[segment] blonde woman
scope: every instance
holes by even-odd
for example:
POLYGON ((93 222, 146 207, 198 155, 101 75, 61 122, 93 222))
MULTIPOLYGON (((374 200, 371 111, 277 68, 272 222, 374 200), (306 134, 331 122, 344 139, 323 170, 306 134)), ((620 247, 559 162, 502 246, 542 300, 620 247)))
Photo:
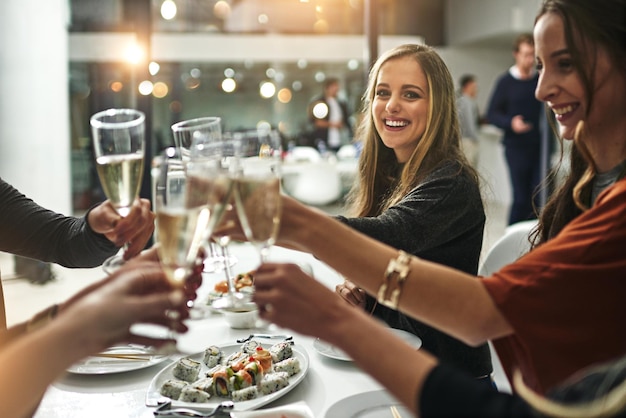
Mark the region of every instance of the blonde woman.
MULTIPOLYGON (((342 222, 371 237, 415 256, 452 267, 476 275, 482 243, 485 216, 476 173, 460 150, 460 133, 456 111, 456 97, 452 78, 444 62, 434 49, 423 45, 405 44, 385 52, 372 67, 363 101, 361 122, 355 138, 363 143, 358 180, 350 197, 352 218, 338 217, 342 222)), ((377 304, 375 298, 348 281, 335 289, 343 298, 382 319, 391 327, 408 331, 420 337, 424 348, 441 360, 467 371, 472 376, 490 382, 492 367, 487 345, 472 347, 396 310, 377 304)))

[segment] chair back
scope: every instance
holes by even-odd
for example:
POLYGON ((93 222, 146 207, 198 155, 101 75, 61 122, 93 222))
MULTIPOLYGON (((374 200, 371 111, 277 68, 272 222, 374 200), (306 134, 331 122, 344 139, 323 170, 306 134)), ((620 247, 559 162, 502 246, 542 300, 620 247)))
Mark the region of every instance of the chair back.
POLYGON ((479 269, 478 276, 488 276, 497 271, 504 266, 513 262, 530 250, 531 246, 529 239, 530 232, 537 224, 537 220, 529 220, 520 222, 507 227, 504 234, 489 250, 479 269))
POLYGON ((296 199, 308 205, 319 206, 327 205, 336 202, 342 197, 343 189, 339 172, 334 164, 325 162, 320 162, 316 163, 304 164, 298 169, 297 174, 286 189, 287 193, 296 199))

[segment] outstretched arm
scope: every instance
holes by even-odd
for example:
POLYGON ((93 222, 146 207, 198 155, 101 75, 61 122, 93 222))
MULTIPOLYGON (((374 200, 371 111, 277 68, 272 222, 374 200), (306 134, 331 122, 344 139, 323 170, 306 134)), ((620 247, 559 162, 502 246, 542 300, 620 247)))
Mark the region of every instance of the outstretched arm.
POLYGON ((68 301, 57 317, 41 328, 24 334, 0 349, 0 417, 21 417, 33 412, 47 387, 55 378, 74 362, 92 353, 102 350, 115 343, 126 342, 158 346, 172 341, 165 339, 158 339, 130 334, 130 325, 140 322, 168 326, 180 332, 187 331, 181 320, 188 316, 182 292, 172 290, 158 264, 151 262, 130 262, 128 266, 121 269, 112 276, 91 286, 68 301), (166 315, 166 310, 178 310, 181 314, 179 320, 173 320, 166 315))
MULTIPOLYGON (((488 340, 508 335, 512 332, 511 327, 498 310, 486 289, 475 277, 456 270, 412 257, 410 264, 410 273, 405 283, 398 309, 471 345, 478 345, 488 340)), ((279 244, 306 250, 370 293, 376 295, 382 282, 387 265, 399 255, 397 250, 368 237, 316 210, 311 209, 291 198, 284 197, 279 244)))

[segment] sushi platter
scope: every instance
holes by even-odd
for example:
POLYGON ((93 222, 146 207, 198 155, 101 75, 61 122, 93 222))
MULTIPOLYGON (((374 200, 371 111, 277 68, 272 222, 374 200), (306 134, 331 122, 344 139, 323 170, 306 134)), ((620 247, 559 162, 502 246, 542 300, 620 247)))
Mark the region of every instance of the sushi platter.
POLYGON ((305 377, 309 368, 309 358, 304 348, 287 341, 270 344, 252 339, 243 344, 239 343, 207 347, 204 351, 189 355, 167 365, 152 379, 146 394, 146 405, 154 407, 167 402, 171 402, 171 408, 184 407, 202 411, 213 409, 222 402, 230 400, 234 402, 234 411, 254 410, 283 396, 297 386, 305 377), (254 349, 272 356, 271 364, 266 364, 262 359, 257 365, 255 361, 256 356, 254 349), (236 367, 242 361, 248 364, 236 367), (241 376, 250 381, 246 383, 241 376), (286 351, 277 351, 277 347, 286 351))

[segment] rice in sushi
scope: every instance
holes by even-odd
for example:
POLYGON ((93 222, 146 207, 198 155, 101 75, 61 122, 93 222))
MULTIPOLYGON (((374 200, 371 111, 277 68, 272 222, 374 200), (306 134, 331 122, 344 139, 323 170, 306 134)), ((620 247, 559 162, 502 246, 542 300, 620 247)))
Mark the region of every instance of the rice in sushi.
POLYGON ((290 376, 297 374, 300 370, 300 364, 298 358, 292 357, 279 362, 274 364, 274 372, 286 372, 290 376))
POLYGON ((193 382, 197 380, 201 367, 201 363, 192 359, 184 357, 178 360, 172 372, 175 378, 189 382, 193 382))
POLYGON ((286 359, 292 357, 293 354, 291 344, 288 342, 283 341, 274 345, 269 349, 273 362, 276 363, 286 359))
POLYGON ((195 388, 189 385, 188 385, 182 389, 181 393, 178 399, 180 401, 196 403, 203 403, 209 401, 210 395, 204 391, 195 388))
POLYGON ((213 383, 213 379, 209 377, 207 378, 203 378, 196 381, 190 384, 193 388, 203 391, 211 395, 214 395, 213 383))
POLYGON ((288 374, 284 372, 278 372, 265 375, 265 376, 258 385, 258 388, 262 394, 267 395, 276 392, 281 389, 289 385, 288 374))
POLYGON ((187 382, 173 379, 169 379, 164 382, 160 389, 160 394, 166 397, 173 399, 178 399, 183 389, 187 386, 187 382))
POLYGON ((257 398, 259 394, 256 386, 251 386, 240 390, 232 391, 232 400, 235 402, 251 400, 257 398))

